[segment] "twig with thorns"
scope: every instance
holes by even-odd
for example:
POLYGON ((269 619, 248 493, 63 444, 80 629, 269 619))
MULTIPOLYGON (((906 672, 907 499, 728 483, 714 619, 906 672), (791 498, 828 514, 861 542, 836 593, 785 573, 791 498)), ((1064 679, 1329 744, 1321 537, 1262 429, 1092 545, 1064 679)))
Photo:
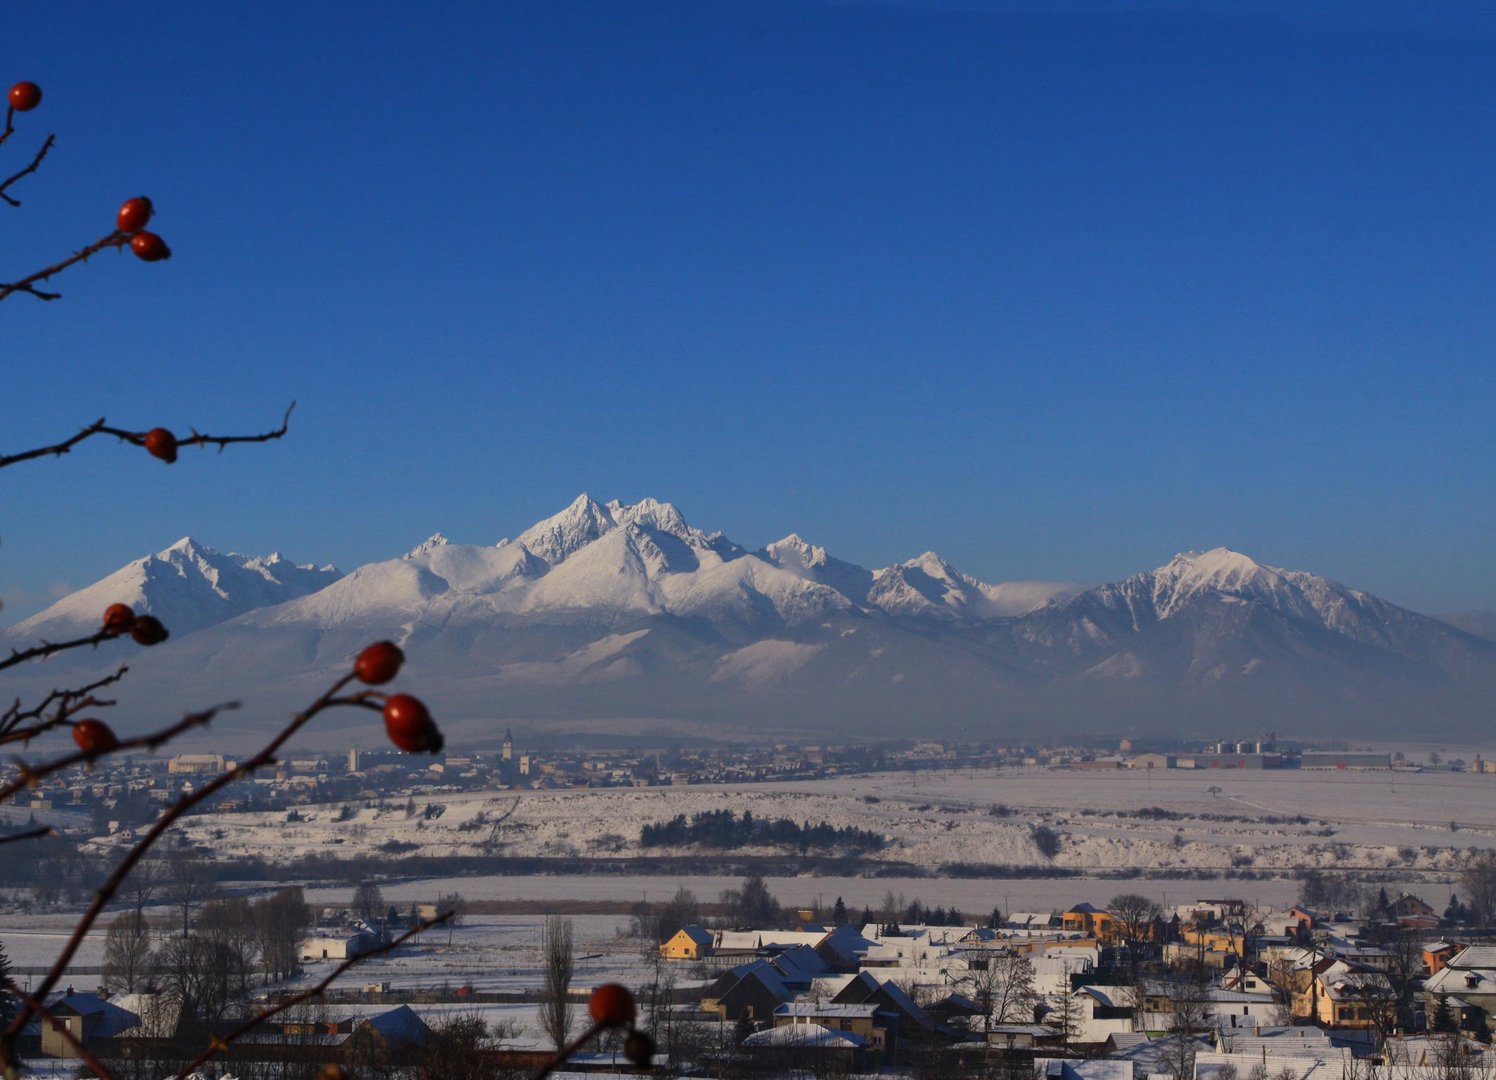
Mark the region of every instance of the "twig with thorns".
MULTIPOLYGON (((146 432, 129 431, 108 426, 102 417, 70 438, 56 444, 11 455, 0 455, 0 468, 49 455, 60 456, 69 452, 77 444, 95 435, 111 435, 122 441, 138 446, 146 446, 146 432)), ((276 429, 255 435, 237 436, 213 436, 200 433, 194 428, 190 437, 178 440, 178 446, 219 446, 220 452, 228 445, 238 443, 262 443, 280 439, 286 435, 290 416, 296 404, 293 400, 286 410, 281 425, 276 429)))
POLYGON ((0 717, 0 745, 19 741, 24 742, 66 723, 75 714, 89 708, 100 708, 114 705, 114 701, 94 697, 93 693, 120 680, 129 670, 127 666, 121 666, 117 671, 83 687, 62 690, 54 689, 38 705, 24 710, 19 697, 0 717), (29 727, 20 727, 24 722, 33 720, 38 722, 29 727), (56 711, 46 715, 55 702, 56 711))
POLYGON ((55 143, 55 134, 49 134, 37 152, 30 164, 0 183, 0 198, 13 207, 19 207, 22 203, 9 194, 7 190, 11 185, 28 175, 36 172, 41 163, 55 143))
POLYGON ((238 703, 227 702, 199 712, 190 714, 169 727, 148 735, 118 741, 106 752, 81 750, 38 766, 30 766, 18 758, 14 759, 19 773, 18 779, 0 787, 0 803, 25 788, 35 786, 40 780, 74 766, 91 763, 109 753, 137 749, 152 751, 189 730, 206 725, 220 712, 238 708, 238 703))
POLYGON ((337 966, 315 985, 282 1001, 273 1007, 259 1011, 256 1015, 224 1036, 214 1038, 208 1049, 182 1068, 173 1080, 186 1080, 196 1069, 237 1040, 278 1014, 322 994, 331 984, 350 969, 364 961, 391 952, 412 938, 454 917, 455 912, 447 911, 429 920, 419 922, 409 930, 384 945, 353 956, 337 966))
MULTIPOLYGON (((275 762, 275 753, 298 731, 320 713, 332 707, 345 706, 373 707, 371 699, 384 696, 377 691, 361 691, 344 697, 338 694, 357 677, 351 671, 340 678, 308 707, 296 715, 254 756, 199 788, 182 796, 165 811, 142 837, 126 854, 105 883, 97 891, 93 901, 79 921, 50 969, 37 986, 34 998, 42 1000, 53 990, 97 920, 135 866, 174 823, 191 809, 211 798, 231 783, 275 762)), ((17 1034, 36 1011, 24 1002, 7 1031, 12 1035, 17 1034)), ((14 785, 7 790, 13 793, 14 785)))

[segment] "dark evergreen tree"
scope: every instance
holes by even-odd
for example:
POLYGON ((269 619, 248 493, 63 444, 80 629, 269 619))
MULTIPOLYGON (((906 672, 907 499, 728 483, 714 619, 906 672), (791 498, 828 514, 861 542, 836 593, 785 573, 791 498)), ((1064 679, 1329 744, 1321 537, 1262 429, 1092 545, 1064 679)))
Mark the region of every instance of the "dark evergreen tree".
POLYGON ((1436 1006, 1428 1025, 1431 1031, 1443 1033, 1454 1033, 1456 1029, 1455 1019, 1448 1006, 1446 996, 1440 995, 1437 1000, 1436 1006))
POLYGON ((848 921, 848 912, 842 897, 838 895, 833 909, 832 920, 834 926, 838 927, 845 926, 848 921))
POLYGON ((999 928, 1004 924, 1005 918, 1003 911, 1000 907, 994 907, 988 918, 986 925, 991 928, 995 929, 999 928))
POLYGON ((860 923, 861 926, 867 926, 873 923, 875 919, 874 915, 870 907, 865 907, 861 916, 860 923))
MULTIPOLYGON (((4 989, 0 989, 0 1027, 7 1026, 11 1023, 15 1015, 17 1007, 17 1001, 11 994, 4 989)), ((12 979, 11 966, 2 941, 0 941, 0 985, 5 980, 12 979)))

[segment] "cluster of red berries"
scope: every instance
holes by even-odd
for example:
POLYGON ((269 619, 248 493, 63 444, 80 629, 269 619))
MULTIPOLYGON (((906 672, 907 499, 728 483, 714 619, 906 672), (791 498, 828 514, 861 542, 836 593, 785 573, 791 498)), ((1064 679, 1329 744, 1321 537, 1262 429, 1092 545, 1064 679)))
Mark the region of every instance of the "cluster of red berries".
POLYGON ((633 1063, 645 1067, 652 1065, 656 1047, 653 1039, 645 1033, 633 1028, 637 1012, 632 993, 624 986, 617 983, 604 983, 595 988, 590 996, 588 1005, 589 1013, 595 1024, 607 1028, 631 1028, 624 1045, 625 1056, 633 1063))
MULTIPOLYGON (((406 694, 391 694, 385 700, 383 715, 387 734, 393 744, 405 751, 415 753, 439 753, 444 745, 443 738, 424 703, 414 696, 406 694)), ((404 659, 403 651, 391 641, 381 641, 367 647, 359 653, 354 663, 354 675, 368 685, 382 685, 396 678, 404 659)))
MULTIPOLYGON (((152 262, 164 260, 172 256, 169 247, 158 234, 144 230, 154 211, 151 200, 144 195, 126 200, 118 212, 116 221, 117 231, 131 236, 130 247, 133 253, 143 261, 152 262)), ((36 108, 42 100, 42 89, 34 82, 22 81, 13 85, 8 92, 9 108, 16 112, 27 112, 36 108)))
POLYGON ((120 636, 127 633, 140 645, 152 646, 168 640, 169 633, 159 619, 147 614, 138 614, 126 604, 116 603, 106 609, 103 620, 103 629, 112 636, 120 636))
POLYGON ((147 196, 138 196, 124 201, 117 214, 116 227, 118 232, 131 235, 130 247, 133 253, 143 261, 154 262, 170 258, 171 252, 164 240, 156 233, 145 230, 145 226, 150 220, 154 212, 152 201, 147 196))

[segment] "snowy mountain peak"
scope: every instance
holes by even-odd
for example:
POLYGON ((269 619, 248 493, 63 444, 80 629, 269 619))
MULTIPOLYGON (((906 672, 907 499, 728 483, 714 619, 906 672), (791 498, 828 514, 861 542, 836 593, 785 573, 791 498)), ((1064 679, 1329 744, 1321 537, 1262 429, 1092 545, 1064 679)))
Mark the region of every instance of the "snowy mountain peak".
POLYGON ((920 555, 901 564, 902 566, 921 570, 933 577, 952 582, 963 576, 934 551, 926 551, 920 555))
POLYGON ((624 504, 618 500, 612 500, 605 507, 618 525, 635 524, 689 539, 696 531, 689 527, 680 511, 673 504, 645 497, 633 505, 624 504))
POLYGON ((427 553, 437 548, 449 545, 450 541, 440 532, 436 532, 430 537, 403 555, 402 559, 408 561, 414 558, 427 553))
POLYGON ((1261 564, 1248 556, 1224 547, 1218 547, 1207 551, 1182 553, 1152 573, 1154 603, 1162 617, 1166 617, 1191 597, 1203 592, 1212 591, 1233 595, 1252 594, 1267 597, 1298 591, 1281 570, 1261 564))
POLYGON ((562 511, 535 524, 520 534, 514 541, 552 565, 563 561, 577 550, 613 529, 617 523, 608 509, 584 492, 562 511))
POLYGON ((161 551, 136 560, 5 631, 10 641, 56 640, 94 631, 106 606, 120 602, 162 619, 175 638, 261 607, 305 596, 337 581, 343 575, 333 566, 298 565, 280 556, 254 557, 217 550, 186 536, 161 551))
POLYGON ((828 562, 828 554, 824 548, 810 543, 796 533, 792 532, 783 538, 765 546, 763 553, 772 562, 778 565, 787 564, 804 568, 823 566, 828 562))

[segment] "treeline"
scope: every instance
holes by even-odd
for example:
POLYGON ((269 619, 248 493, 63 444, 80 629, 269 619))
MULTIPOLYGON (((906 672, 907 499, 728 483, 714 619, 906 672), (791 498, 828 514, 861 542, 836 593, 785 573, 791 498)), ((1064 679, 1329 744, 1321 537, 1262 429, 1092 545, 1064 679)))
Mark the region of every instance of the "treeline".
POLYGON ((668 846, 696 846, 720 850, 734 849, 745 846, 765 846, 797 850, 803 853, 810 850, 837 851, 851 854, 880 850, 888 843, 882 834, 849 826, 835 827, 823 821, 815 825, 802 824, 788 818, 760 819, 745 810, 740 816, 729 810, 699 812, 688 819, 683 813, 666 822, 642 826, 639 844, 645 848, 668 846))

